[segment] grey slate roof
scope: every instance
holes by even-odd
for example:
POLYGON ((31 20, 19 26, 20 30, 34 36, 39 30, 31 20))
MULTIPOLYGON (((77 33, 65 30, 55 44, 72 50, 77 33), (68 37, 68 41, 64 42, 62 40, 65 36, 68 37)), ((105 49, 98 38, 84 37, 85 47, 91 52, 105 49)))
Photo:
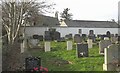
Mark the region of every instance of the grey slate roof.
POLYGON ((118 24, 116 22, 108 21, 95 21, 81 20, 65 20, 65 24, 66 23, 68 27, 79 27, 92 28, 118 28, 118 24))
POLYGON ((34 25, 37 26, 44 27, 48 26, 49 27, 55 26, 59 26, 60 24, 58 19, 57 18, 48 16, 40 15, 40 17, 39 24, 34 25))
MULTIPOLYGON (((68 27, 77 27, 90 28, 118 28, 118 24, 116 22, 108 21, 97 21, 83 20, 66 20, 64 21, 68 27)), ((60 24, 58 19, 57 18, 48 16, 40 15, 40 19, 39 24, 36 24, 35 27, 60 27, 60 24)))

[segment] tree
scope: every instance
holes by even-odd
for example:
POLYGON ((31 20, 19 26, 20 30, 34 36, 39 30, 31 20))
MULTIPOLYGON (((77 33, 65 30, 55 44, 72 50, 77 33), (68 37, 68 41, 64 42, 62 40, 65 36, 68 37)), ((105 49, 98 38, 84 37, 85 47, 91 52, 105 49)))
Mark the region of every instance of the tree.
POLYGON ((65 19, 71 20, 73 15, 70 13, 67 12, 71 9, 67 8, 65 9, 64 10, 61 14, 61 17, 65 19))
POLYGON ((3 29, 5 29, 7 36, 8 41, 8 45, 5 46, 5 48, 3 48, 3 50, 6 49, 2 54, 3 62, 4 62, 2 66, 3 70, 4 72, 4 70, 8 70, 12 71, 16 70, 16 69, 21 67, 20 61, 22 57, 21 57, 19 45, 21 44, 17 43, 15 42, 18 41, 19 37, 19 35, 21 27, 22 26, 23 26, 25 31, 26 24, 29 23, 36 22, 38 18, 39 20, 39 15, 49 11, 46 9, 51 9, 54 4, 45 4, 47 3, 43 1, 39 2, 39 3, 34 0, 28 0, 26 1, 28 2, 23 2, 27 0, 14 0, 9 1, 5 0, 1 0, 2 2, 1 7, 2 5, 2 23, 3 29), (4 65, 6 66, 3 66, 4 65))
POLYGON ((38 17, 40 13, 44 13, 48 10, 45 9, 48 8, 48 9, 52 7, 54 5, 52 4, 46 5, 46 2, 43 2, 43 1, 39 3, 34 0, 32 1, 33 0, 28 0, 28 2, 21 2, 24 0, 13 0, 15 1, 11 2, 2 1, 2 13, 3 27, 4 27, 6 31, 8 36, 8 40, 9 44, 13 44, 18 36, 19 34, 19 33, 21 26, 27 26, 25 25, 29 22, 30 23, 32 22, 30 21, 35 22, 38 17))

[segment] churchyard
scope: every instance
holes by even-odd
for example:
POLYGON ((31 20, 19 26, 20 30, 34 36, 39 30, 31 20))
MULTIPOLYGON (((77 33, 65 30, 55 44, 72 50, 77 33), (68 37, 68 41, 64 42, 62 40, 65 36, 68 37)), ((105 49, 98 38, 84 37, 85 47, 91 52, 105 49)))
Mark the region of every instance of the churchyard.
POLYGON ((120 71, 120 56, 119 51, 120 53, 119 47, 118 40, 119 42, 118 34, 112 34, 108 31, 103 35, 95 35, 93 30, 91 30, 89 31, 89 35, 83 34, 82 34, 80 29, 79 32, 80 33, 73 35, 69 33, 64 37, 60 37, 60 33, 55 30, 50 29, 49 31, 45 31, 45 33, 44 37, 41 35, 35 35, 28 37, 26 37, 21 44, 21 53, 23 53, 26 51, 28 51, 29 52, 31 56, 41 58, 41 65, 44 67, 48 68, 49 71, 120 71))

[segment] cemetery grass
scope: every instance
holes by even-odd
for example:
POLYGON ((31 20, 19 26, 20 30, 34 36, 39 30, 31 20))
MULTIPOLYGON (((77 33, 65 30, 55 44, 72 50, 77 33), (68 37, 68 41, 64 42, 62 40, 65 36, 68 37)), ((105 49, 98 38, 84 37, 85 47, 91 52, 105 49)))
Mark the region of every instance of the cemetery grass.
POLYGON ((66 42, 52 42, 51 45, 51 50, 50 52, 46 52, 38 50, 33 50, 29 52, 33 55, 31 56, 34 56, 41 57, 42 61, 42 66, 48 68, 49 71, 102 71, 103 69, 104 57, 100 55, 99 54, 99 50, 98 45, 95 44, 93 47, 94 48, 89 49, 89 57, 79 58, 76 57, 76 47, 74 43, 73 46, 73 50, 71 50, 67 51, 67 49, 66 42))

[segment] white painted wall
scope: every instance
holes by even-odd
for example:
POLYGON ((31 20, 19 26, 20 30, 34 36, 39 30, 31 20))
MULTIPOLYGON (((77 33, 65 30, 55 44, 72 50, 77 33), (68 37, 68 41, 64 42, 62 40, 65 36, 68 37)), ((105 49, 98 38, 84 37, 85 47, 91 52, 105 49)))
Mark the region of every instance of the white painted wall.
MULTIPOLYGON (((94 33, 97 34, 106 34, 107 31, 110 31, 112 35, 113 34, 117 34, 116 33, 118 34, 118 28, 87 28, 73 27, 68 27, 70 28, 66 27, 53 27, 57 29, 55 30, 58 31, 61 33, 61 37, 63 37, 67 34, 72 33, 73 35, 78 33, 79 30, 77 29, 82 29, 82 33, 84 34, 88 34, 89 32, 89 30, 94 30, 94 33)), ((44 31, 46 31, 50 28, 46 27, 26 27, 26 34, 29 36, 31 36, 35 34, 42 35, 44 35, 44 31)))

